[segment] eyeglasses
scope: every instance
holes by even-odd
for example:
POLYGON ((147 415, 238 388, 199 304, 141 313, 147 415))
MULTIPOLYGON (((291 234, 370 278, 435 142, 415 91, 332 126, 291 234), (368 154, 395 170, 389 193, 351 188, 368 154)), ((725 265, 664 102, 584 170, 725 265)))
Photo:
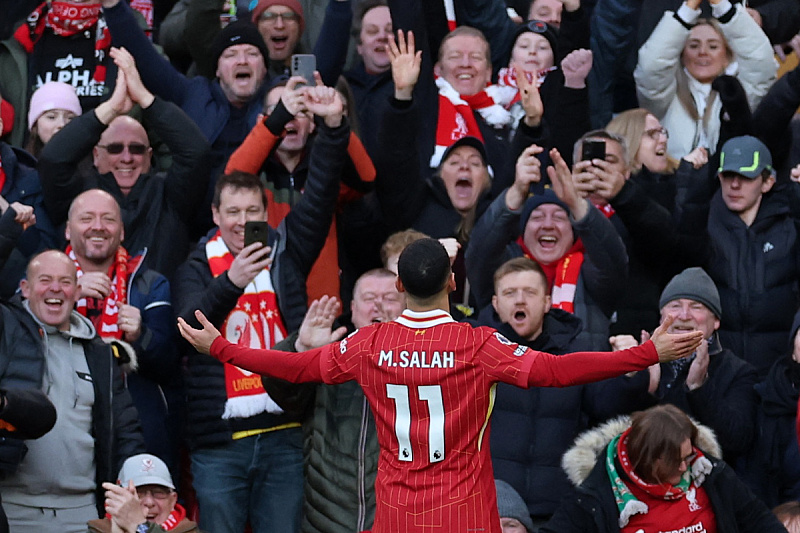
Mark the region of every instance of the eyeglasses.
POLYGON ((157 500, 163 500, 168 498, 172 494, 172 490, 165 488, 159 488, 141 489, 137 488, 137 494, 140 499, 143 498, 149 494, 153 498, 157 500))
POLYGON ((658 140, 660 135, 662 135, 668 139, 669 137, 669 131, 664 127, 659 128, 646 129, 644 133, 653 140, 658 140))
POLYGON ((268 11, 264 11, 259 18, 260 21, 265 21, 269 23, 276 23, 279 18, 284 23, 293 22, 297 22, 300 18, 298 14, 292 11, 281 13, 276 13, 268 11))
POLYGON ((131 143, 127 145, 123 143, 116 142, 105 145, 97 145, 98 148, 105 149, 110 155, 117 155, 122 153, 126 147, 131 155, 144 155, 148 149, 147 145, 140 143, 131 143))

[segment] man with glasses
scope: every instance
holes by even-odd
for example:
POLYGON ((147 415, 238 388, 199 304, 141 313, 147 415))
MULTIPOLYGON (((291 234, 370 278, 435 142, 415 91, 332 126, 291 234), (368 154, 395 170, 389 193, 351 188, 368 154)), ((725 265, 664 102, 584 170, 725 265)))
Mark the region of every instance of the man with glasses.
POLYGON ((252 12, 252 21, 257 27, 267 47, 269 54, 269 76, 276 76, 287 73, 290 66, 291 55, 297 52, 298 43, 303 32, 305 23, 303 10, 299 0, 259 0, 252 12))
POLYGON ((189 226, 203 199, 208 181, 208 144, 199 128, 175 105, 154 96, 142 83, 131 55, 123 49, 112 48, 111 54, 120 71, 112 97, 92 111, 79 117, 53 138, 41 155, 39 168, 45 196, 45 206, 57 225, 66 221, 71 201, 84 190, 98 188, 109 192, 121 206, 124 225, 125 247, 130 250, 148 250, 145 265, 169 277, 189 252, 189 226), (152 151, 144 126, 126 114, 134 104, 141 106, 144 120, 167 146, 172 154, 172 165, 165 171, 152 171, 151 166, 152 151), (94 167, 84 173, 80 164, 91 153, 94 167))
POLYGON ((186 510, 177 502, 178 498, 175 487, 166 464, 157 457, 149 454, 141 454, 130 457, 125 461, 119 474, 118 484, 103 482, 106 498, 104 504, 108 516, 102 519, 89 521, 89 532, 100 532, 105 533, 120 530, 133 533, 160 533, 164 531, 170 531, 174 533, 188 533, 199 532, 197 524, 186 517, 186 510))

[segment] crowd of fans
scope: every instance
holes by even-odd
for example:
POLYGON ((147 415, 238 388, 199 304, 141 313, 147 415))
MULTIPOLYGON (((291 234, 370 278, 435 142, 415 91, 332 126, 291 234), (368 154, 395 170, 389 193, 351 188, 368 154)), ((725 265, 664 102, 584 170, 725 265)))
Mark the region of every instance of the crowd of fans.
POLYGON ((643 343, 661 322, 672 317, 671 331, 700 330, 707 341, 690 357, 609 380, 556 390, 497 385, 490 442, 504 531, 634 531, 649 524, 668 531, 772 530, 779 522, 762 510, 782 505, 777 515, 787 528, 796 527, 800 489, 797 404, 800 393, 800 119, 800 3, 796 0, 532 0, 49 0, 11 3, 0 30, 0 205, 0 494, 11 531, 146 531, 361 532, 372 527, 379 452, 370 406, 358 385, 297 385, 256 375, 197 352, 177 335, 176 317, 196 326, 198 308, 232 343, 297 352, 315 348, 372 323, 396 320, 406 305, 395 285, 398 256, 410 242, 429 236, 445 245, 456 277, 450 312, 455 319, 495 328, 512 341, 548 353, 620 350, 643 343), (295 54, 314 54, 313 80, 294 72, 295 54), (27 427, 20 409, 51 419, 52 429, 27 427), (652 423, 675 429, 655 435, 652 423), (659 442, 661 457, 645 448, 659 442))

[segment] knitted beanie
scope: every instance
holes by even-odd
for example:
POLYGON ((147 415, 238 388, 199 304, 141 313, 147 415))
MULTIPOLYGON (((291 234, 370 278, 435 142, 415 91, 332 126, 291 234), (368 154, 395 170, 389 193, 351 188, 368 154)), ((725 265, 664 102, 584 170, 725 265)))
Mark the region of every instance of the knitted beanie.
POLYGON ((558 36, 558 29, 550 24, 546 22, 538 20, 531 20, 518 26, 515 31, 512 43, 512 49, 518 38, 523 34, 529 32, 538 34, 547 39, 549 43, 554 56, 554 58, 557 52, 558 36))
POLYGON ((255 7, 251 9, 252 15, 252 20, 254 24, 258 24, 258 21, 262 13, 271 6, 278 5, 287 7, 299 16, 299 21, 300 33, 303 34, 305 22, 304 17, 304 12, 300 2, 297 0, 259 0, 255 7))
POLYGON ((32 95, 29 107, 28 118, 28 129, 30 130, 36 122, 45 112, 57 109, 61 109, 73 112, 77 116, 82 114, 81 106, 75 89, 72 85, 62 82, 54 81, 50 81, 39 87, 32 95))
POLYGON ((561 200, 558 197, 552 189, 548 188, 542 193, 536 194, 528 198, 523 206, 519 223, 519 233, 520 235, 524 234, 527 223, 534 209, 543 204, 554 204, 562 207, 569 215, 570 213, 568 206, 561 200))
POLYGON ((694 300, 703 304, 712 311, 717 318, 722 318, 719 293, 713 281, 707 273, 701 267, 691 267, 672 278, 663 291, 659 301, 659 308, 662 308, 670 302, 682 298, 694 300))
POLYGON ((524 525, 528 533, 533 533, 534 529, 533 523, 527 506, 522 498, 516 490, 506 482, 495 478, 495 483, 497 495, 497 503, 500 518, 512 518, 517 520, 524 525))
POLYGON ((263 38, 255 26, 249 21, 240 19, 229 24, 218 33, 214 39, 211 46, 211 51, 216 65, 224 50, 231 46, 245 44, 249 44, 257 47, 261 53, 266 66, 269 58, 269 53, 263 38))

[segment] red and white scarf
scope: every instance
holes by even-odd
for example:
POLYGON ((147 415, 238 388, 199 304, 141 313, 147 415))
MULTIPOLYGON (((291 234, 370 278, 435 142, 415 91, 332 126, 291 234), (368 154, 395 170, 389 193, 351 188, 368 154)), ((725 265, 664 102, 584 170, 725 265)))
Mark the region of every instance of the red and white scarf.
POLYGON ((48 5, 47 1, 39 5, 28 17, 25 24, 21 25, 14 34, 14 38, 20 43, 28 54, 32 53, 35 45, 42 36, 46 28, 50 28, 57 36, 68 37, 74 35, 95 26, 95 68, 93 76, 93 80, 98 83, 105 83, 106 75, 105 61, 111 46, 111 35, 102 13, 102 7, 101 3, 85 4, 73 4, 57 0, 48 5))
MULTIPOLYGON (((287 333, 281 317, 269 270, 264 268, 246 288, 220 329, 224 338, 232 343, 258 349, 267 349, 286 337, 287 333)), ((246 418, 265 412, 280 414, 284 411, 271 399, 265 390, 260 376, 226 363, 225 374, 227 400, 222 418, 246 418)), ((232 264, 234 257, 225 244, 219 231, 204 245, 212 275, 216 277, 226 272, 232 264)))
MULTIPOLYGON (((501 87, 510 88, 514 90, 514 94, 507 106, 508 109, 516 103, 520 101, 520 97, 517 82, 518 71, 513 67, 503 67, 498 73, 498 81, 497 85, 501 87)), ((542 69, 536 72, 523 71, 529 83, 535 83, 535 87, 539 89, 549 73, 557 69, 554 65, 553 67, 542 69)))
POLYGON ((436 146, 430 161, 430 168, 437 168, 447 148, 459 139, 468 136, 473 136, 483 141, 483 137, 474 114, 476 111, 491 127, 500 128, 510 125, 514 119, 505 107, 514 93, 496 85, 488 86, 477 94, 469 96, 460 95, 443 77, 437 77, 435 82, 439 90, 439 96, 438 101, 439 107, 436 136, 436 146))
MULTIPOLYGON (((172 531, 187 517, 187 513, 184 507, 177 502, 173 510, 164 522, 160 525, 163 530, 168 531, 172 531)), ((108 513, 106 513, 105 518, 111 521, 112 516, 108 513)))
MULTIPOLYGON (((127 304, 128 298, 128 283, 143 262, 144 256, 140 255, 131 258, 123 247, 119 246, 117 250, 114 262, 110 266, 107 274, 111 280, 111 291, 105 299, 99 302, 99 306, 104 310, 98 317, 92 318, 92 322, 101 338, 108 338, 121 339, 123 334, 118 325, 118 313, 120 304, 127 304)), ((83 272, 72 247, 68 246, 65 253, 73 260, 77 270, 77 278, 82 277, 83 272)), ((76 309, 82 316, 87 316, 88 308, 86 298, 81 298, 76 303, 76 309)))
POLYGON ((548 264, 539 263, 525 245, 521 235, 517 241, 526 257, 539 264, 546 276, 549 284, 552 288, 551 295, 552 307, 564 310, 570 313, 574 313, 574 303, 578 279, 584 258, 584 249, 581 239, 576 239, 571 248, 556 262, 548 264))

